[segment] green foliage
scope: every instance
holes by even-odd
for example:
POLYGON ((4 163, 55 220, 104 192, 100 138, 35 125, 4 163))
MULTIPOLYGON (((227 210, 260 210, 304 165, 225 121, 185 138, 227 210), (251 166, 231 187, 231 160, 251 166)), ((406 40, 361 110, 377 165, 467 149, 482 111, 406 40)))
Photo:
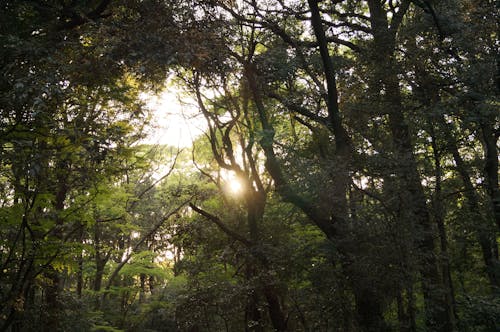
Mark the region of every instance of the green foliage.
POLYGON ((473 298, 467 297, 458 301, 461 319, 459 325, 460 329, 464 331, 496 331, 499 329, 500 309, 500 303, 497 297, 493 298, 489 297, 475 297, 473 298))
POLYGON ((142 251, 132 256, 130 263, 125 266, 120 272, 121 275, 136 277, 142 274, 155 277, 158 280, 165 280, 170 272, 160 265, 153 262, 156 257, 158 253, 146 251, 142 251))
POLYGON ((103 325, 94 325, 91 330, 93 332, 123 332, 124 330, 114 328, 114 327, 103 325))
POLYGON ((461 0, 429 1, 189 1, 82 0, 76 1, 3 1, 0 8, 0 330, 22 331, 51 330, 58 331, 407 331, 496 331, 500 329, 498 237, 498 9, 492 1, 461 0), (193 151, 142 144, 151 115, 141 97, 145 89, 159 90, 168 75, 191 96, 210 129, 194 143, 193 151), (239 193, 226 189, 233 178, 242 182, 239 193))

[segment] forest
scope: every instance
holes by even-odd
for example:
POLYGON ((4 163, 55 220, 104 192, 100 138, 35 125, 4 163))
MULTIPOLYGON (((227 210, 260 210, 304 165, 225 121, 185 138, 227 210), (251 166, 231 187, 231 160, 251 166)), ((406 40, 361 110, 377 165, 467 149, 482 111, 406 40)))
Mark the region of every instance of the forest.
POLYGON ((0 0, 0 331, 104 331, 238 332, 293 331, 500 332, 500 267, 498 245, 500 238, 499 145, 500 129, 500 3, 491 0, 0 0), (147 96, 158 96, 174 89, 204 123, 203 131, 186 147, 147 141, 159 113, 179 110, 149 107, 147 96))

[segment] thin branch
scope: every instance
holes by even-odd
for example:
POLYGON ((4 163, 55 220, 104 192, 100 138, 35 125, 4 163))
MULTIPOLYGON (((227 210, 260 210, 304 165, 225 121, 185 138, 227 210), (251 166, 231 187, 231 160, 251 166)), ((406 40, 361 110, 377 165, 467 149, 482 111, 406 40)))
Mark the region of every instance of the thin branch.
POLYGON ((337 232, 333 222, 325 213, 326 211, 319 209, 311 202, 305 198, 300 196, 289 184, 283 172, 280 164, 274 150, 273 145, 275 132, 274 128, 267 118, 267 114, 265 108, 255 76, 255 66, 247 63, 245 66, 245 73, 251 93, 252 93, 254 101, 265 136, 259 141, 266 157, 265 167, 274 181, 276 190, 282 197, 287 202, 291 203, 303 211, 325 234, 329 239, 333 239, 337 232))
POLYGON ((200 173, 208 178, 213 183, 218 187, 220 187, 220 183, 211 175, 207 172, 205 171, 196 163, 195 158, 195 147, 193 144, 192 155, 192 161, 195 167, 200 173))
POLYGON ((267 93, 267 95, 271 98, 275 99, 281 103, 286 107, 318 123, 326 126, 330 128, 328 123, 328 119, 320 116, 310 111, 304 107, 300 106, 294 103, 288 102, 287 102, 285 98, 277 93, 271 92, 267 93))
POLYGON ((397 31, 399 28, 403 20, 404 16, 408 10, 411 2, 413 2, 410 0, 403 0, 400 5, 398 10, 391 21, 390 27, 389 30, 390 30, 392 35, 395 36, 397 31))
POLYGON ((351 185, 358 191, 369 197, 374 199, 380 203, 389 213, 394 214, 394 209, 391 209, 386 203, 385 205, 385 200, 379 195, 371 191, 369 191, 360 187, 353 182, 355 181, 351 181, 351 185))
POLYGON ((178 150, 173 162, 169 170, 166 174, 162 176, 157 180, 155 181, 149 186, 142 191, 140 193, 137 197, 139 199, 141 199, 146 193, 152 189, 166 178, 171 175, 171 174, 175 168, 177 161, 179 156, 182 151, 182 149, 178 150))
POLYGON ((212 222, 218 226, 225 234, 234 239, 240 242, 246 246, 249 247, 253 246, 252 242, 247 239, 241 235, 230 229, 222 222, 220 218, 198 207, 191 203, 189 203, 189 206, 196 212, 212 222))
POLYGON ((97 6, 96 8, 85 14, 81 15, 77 13, 74 10, 67 8, 62 9, 68 11, 64 16, 72 18, 68 21, 62 22, 57 26, 57 30, 69 30, 77 27, 84 24, 101 18, 105 18, 111 15, 109 14, 104 14, 104 12, 110 4, 111 0, 102 0, 97 6))
POLYGON ((156 233, 161 226, 172 216, 178 213, 192 198, 191 196, 189 199, 185 201, 165 216, 148 231, 131 249, 129 253, 117 266, 113 271, 107 282, 105 289, 108 291, 112 283, 117 276, 120 271, 131 258, 138 248, 149 238, 156 233))

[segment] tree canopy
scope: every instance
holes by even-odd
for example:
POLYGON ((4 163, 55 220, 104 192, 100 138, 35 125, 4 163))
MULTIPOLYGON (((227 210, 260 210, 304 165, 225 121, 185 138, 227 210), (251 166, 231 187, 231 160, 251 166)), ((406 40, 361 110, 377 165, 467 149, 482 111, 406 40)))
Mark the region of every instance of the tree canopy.
POLYGON ((462 0, 396 0, 337 1, 299 0, 172 1, 156 0, 7 0, 0 2, 0 331, 430 331, 498 331, 500 327, 500 268, 498 246, 500 232, 499 149, 500 60, 498 38, 500 9, 496 1, 462 0), (143 96, 162 93, 174 84, 206 123, 206 130, 187 148, 146 143, 149 128, 154 125, 154 112, 143 96))

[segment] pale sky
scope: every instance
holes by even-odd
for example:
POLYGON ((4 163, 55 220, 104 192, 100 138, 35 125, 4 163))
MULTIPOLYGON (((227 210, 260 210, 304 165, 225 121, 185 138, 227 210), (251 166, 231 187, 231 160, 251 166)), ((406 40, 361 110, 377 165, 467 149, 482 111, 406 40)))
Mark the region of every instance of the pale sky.
MULTIPOLYGON (((146 105, 153 111, 152 127, 148 136, 143 142, 147 144, 167 144, 171 146, 183 148, 192 146, 192 141, 202 134, 207 128, 206 120, 197 110, 194 100, 184 95, 174 87, 170 87, 157 96, 151 94, 143 93, 141 97, 146 101, 146 105)), ((238 195, 243 189, 240 180, 237 179, 234 173, 223 169, 221 172, 222 177, 226 183, 226 189, 230 195, 238 195)), ((167 173, 171 165, 165 165, 157 170, 156 178, 160 178, 166 171, 167 173)))
POLYGON ((205 118, 197 113, 193 100, 185 96, 181 96, 181 92, 173 87, 169 87, 157 96, 144 93, 142 97, 146 100, 146 105, 153 110, 152 128, 145 143, 152 144, 167 144, 172 146, 187 147, 191 146, 193 140, 201 134, 206 128, 205 118))

